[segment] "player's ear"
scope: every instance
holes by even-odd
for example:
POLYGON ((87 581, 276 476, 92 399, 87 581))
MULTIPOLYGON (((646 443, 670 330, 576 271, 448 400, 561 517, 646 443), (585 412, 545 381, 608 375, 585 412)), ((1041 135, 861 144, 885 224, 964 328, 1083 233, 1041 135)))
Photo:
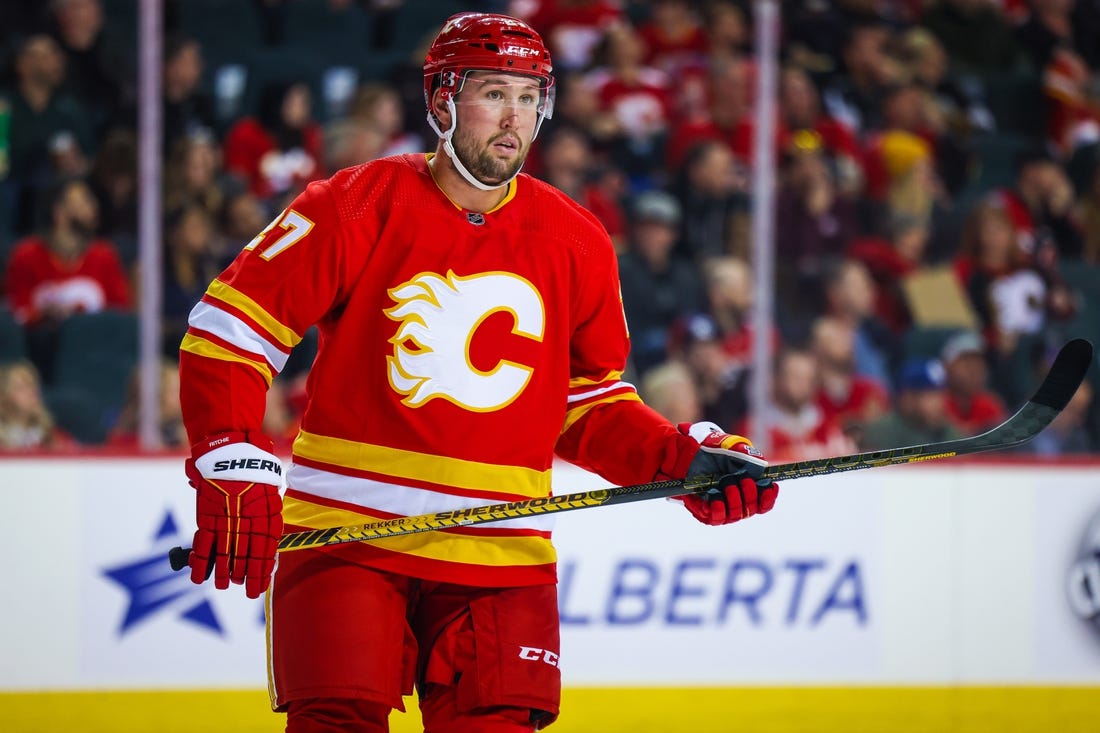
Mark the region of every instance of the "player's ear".
POLYGON ((436 89, 433 93, 432 98, 432 106, 431 108, 439 123, 441 128, 445 130, 450 127, 451 121, 451 114, 449 106, 444 98, 443 93, 440 89, 436 89))

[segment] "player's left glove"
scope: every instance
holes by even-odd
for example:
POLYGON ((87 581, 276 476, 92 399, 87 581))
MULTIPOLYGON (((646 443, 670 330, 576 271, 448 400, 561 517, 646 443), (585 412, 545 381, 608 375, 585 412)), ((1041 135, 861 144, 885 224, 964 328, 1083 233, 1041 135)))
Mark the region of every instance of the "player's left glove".
POLYGON ((685 478, 707 475, 721 476, 720 485, 702 494, 690 494, 673 498, 682 501, 695 518, 704 523, 713 526, 731 523, 759 513, 767 512, 774 506, 778 492, 778 484, 770 480, 759 480, 768 463, 747 438, 726 433, 713 422, 702 422, 694 424, 682 423, 677 427, 681 433, 688 435, 700 443, 700 449, 689 466, 685 478))

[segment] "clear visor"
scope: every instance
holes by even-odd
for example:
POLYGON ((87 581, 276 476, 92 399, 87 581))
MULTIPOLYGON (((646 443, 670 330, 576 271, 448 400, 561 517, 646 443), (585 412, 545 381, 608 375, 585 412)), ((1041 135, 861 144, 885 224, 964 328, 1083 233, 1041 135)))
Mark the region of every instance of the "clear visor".
POLYGON ((499 110, 510 108, 520 111, 528 110, 539 115, 544 120, 552 117, 555 95, 554 78, 543 78, 506 72, 473 70, 465 73, 453 98, 456 105, 463 106, 478 106, 499 110))

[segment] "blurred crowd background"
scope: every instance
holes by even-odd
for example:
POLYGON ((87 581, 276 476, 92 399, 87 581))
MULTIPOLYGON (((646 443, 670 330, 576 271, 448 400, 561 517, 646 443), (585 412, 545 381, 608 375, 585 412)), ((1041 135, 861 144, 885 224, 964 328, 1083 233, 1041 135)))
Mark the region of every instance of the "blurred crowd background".
MULTIPOLYGON (((793 0, 783 2, 776 128, 776 297, 768 444, 772 460, 792 460, 939 440, 986 431, 1024 400, 1069 336, 1100 337, 1100 1, 1088 0, 793 0)), ((421 68, 427 46, 448 14, 464 10, 505 12, 528 20, 551 45, 557 79, 557 104, 524 169, 562 189, 601 219, 619 252, 624 304, 634 346, 629 376, 652 406, 675 422, 711 419, 732 432, 746 431, 753 332, 752 153, 756 83, 752 1, 506 0, 462 3, 420 0, 165 0, 163 83, 163 306, 161 438, 169 448, 184 448, 175 360, 188 313, 212 278, 311 180, 376 157, 435 149, 425 120, 421 68)), ((141 308, 137 238, 137 0, 4 0, 0 13, 0 450, 73 450, 136 447, 137 310, 141 308)), ((1026 451, 1045 456, 1100 451, 1096 368, 1069 407, 1026 451)), ((295 435, 317 337, 310 333, 272 386, 264 429, 285 447, 295 435)))

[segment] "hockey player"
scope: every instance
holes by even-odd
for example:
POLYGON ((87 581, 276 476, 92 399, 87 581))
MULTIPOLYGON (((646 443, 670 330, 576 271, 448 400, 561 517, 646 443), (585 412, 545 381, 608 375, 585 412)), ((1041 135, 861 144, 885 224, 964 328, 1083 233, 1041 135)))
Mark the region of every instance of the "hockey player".
POLYGON ((725 475, 725 489, 682 499, 692 514, 709 525, 731 522, 772 508, 778 487, 753 480, 766 464, 747 440, 706 424, 674 427, 641 403, 633 387, 621 380, 628 348, 614 253, 607 234, 592 216, 551 186, 518 173, 543 120, 553 111, 550 55, 532 28, 507 16, 465 13, 447 20, 425 61, 425 96, 439 143, 434 155, 406 155, 355 166, 309 186, 214 282, 192 313, 181 349, 181 390, 185 421, 194 446, 185 469, 197 492, 197 528, 190 564, 195 583, 212 573, 218 589, 239 582, 252 598, 266 591, 272 707, 288 712, 287 731, 387 731, 387 716, 416 686, 426 729, 438 733, 518 733, 546 726, 557 717, 560 685, 555 557, 546 516, 283 554, 275 568, 275 546, 282 531, 342 525, 548 495, 554 453, 621 484, 705 474, 725 475), (260 431, 265 390, 307 328, 318 324, 321 344, 308 381, 309 398, 281 499, 282 465, 260 431))

